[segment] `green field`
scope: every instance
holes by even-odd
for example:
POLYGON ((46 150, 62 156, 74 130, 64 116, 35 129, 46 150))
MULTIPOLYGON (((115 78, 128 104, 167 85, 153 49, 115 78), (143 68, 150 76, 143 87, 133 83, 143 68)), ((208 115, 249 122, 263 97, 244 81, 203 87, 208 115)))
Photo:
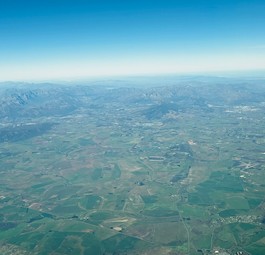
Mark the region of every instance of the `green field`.
MULTIPOLYGON (((265 254, 265 204, 264 137, 257 134, 264 134, 265 124, 263 114, 265 110, 264 105, 258 105, 258 111, 243 112, 227 111, 232 107, 214 108, 206 112, 199 108, 193 108, 181 111, 174 118, 169 114, 157 119, 144 116, 151 105, 129 104, 111 101, 102 108, 76 111, 67 116, 41 117, 30 120, 39 123, 38 132, 34 135, 30 135, 31 129, 25 134, 0 143, 0 246, 0 254, 7 254, 5 249, 43 255, 74 255, 147 254, 184 255, 213 254, 216 248, 231 255, 242 249, 244 254, 259 255, 265 254), (48 125, 44 123, 56 123, 48 125)), ((25 125, 21 131, 18 127, 14 132, 25 132, 25 125)), ((149 114, 159 109, 153 107, 149 114)))

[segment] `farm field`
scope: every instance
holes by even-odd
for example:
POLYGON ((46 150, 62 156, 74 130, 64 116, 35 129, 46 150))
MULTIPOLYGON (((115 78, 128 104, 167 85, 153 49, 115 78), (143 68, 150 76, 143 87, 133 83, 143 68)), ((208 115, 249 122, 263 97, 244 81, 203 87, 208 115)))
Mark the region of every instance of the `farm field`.
MULTIPOLYGON (((223 254, 243 254, 260 255, 265 253, 265 204, 264 200, 265 188, 265 96, 263 102, 249 101, 231 104, 199 106, 177 109, 168 105, 154 101, 131 103, 117 99, 107 99, 103 102, 89 101, 90 106, 78 108, 67 114, 42 115, 11 120, 3 119, 0 131, 0 254, 51 254, 55 255, 80 254, 84 255, 137 254, 167 255, 180 254, 223 254)), ((180 105, 186 105, 185 99, 180 105)))

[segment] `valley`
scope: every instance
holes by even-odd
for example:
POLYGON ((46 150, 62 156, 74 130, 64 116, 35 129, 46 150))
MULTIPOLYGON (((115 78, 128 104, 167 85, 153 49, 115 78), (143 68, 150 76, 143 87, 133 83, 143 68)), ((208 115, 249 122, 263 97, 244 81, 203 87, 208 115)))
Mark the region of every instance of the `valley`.
POLYGON ((132 88, 88 87, 16 88, 11 93, 3 89, 5 96, 1 98, 0 157, 0 254, 28 254, 64 254, 101 255, 149 254, 156 255, 191 254, 232 254, 259 255, 264 253, 265 241, 265 133, 265 87, 261 85, 254 86, 250 84, 218 85, 190 83, 182 85, 151 88, 132 88))

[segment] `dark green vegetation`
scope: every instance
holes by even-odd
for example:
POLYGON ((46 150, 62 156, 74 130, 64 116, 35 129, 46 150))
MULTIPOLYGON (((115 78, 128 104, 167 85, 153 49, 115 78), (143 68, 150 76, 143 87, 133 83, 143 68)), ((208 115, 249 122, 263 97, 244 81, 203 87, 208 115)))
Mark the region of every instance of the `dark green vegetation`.
POLYGON ((245 254, 260 255, 265 253, 265 115, 265 87, 263 81, 253 81, 228 83, 186 82, 173 86, 150 88, 74 87, 65 87, 46 85, 0 89, 0 110, 0 254, 106 255, 115 254, 150 254, 154 255, 169 254, 214 254, 216 250, 232 254, 241 251, 245 254))

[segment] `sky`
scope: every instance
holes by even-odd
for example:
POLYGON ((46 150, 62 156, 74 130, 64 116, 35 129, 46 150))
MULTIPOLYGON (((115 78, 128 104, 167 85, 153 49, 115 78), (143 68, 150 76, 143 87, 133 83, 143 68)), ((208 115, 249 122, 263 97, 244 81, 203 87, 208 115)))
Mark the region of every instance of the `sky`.
POLYGON ((85 0, 0 0, 0 81, 19 80, 23 81, 34 80, 71 79, 79 78, 114 75, 145 75, 195 73, 249 70, 265 70, 265 0, 85 0))

